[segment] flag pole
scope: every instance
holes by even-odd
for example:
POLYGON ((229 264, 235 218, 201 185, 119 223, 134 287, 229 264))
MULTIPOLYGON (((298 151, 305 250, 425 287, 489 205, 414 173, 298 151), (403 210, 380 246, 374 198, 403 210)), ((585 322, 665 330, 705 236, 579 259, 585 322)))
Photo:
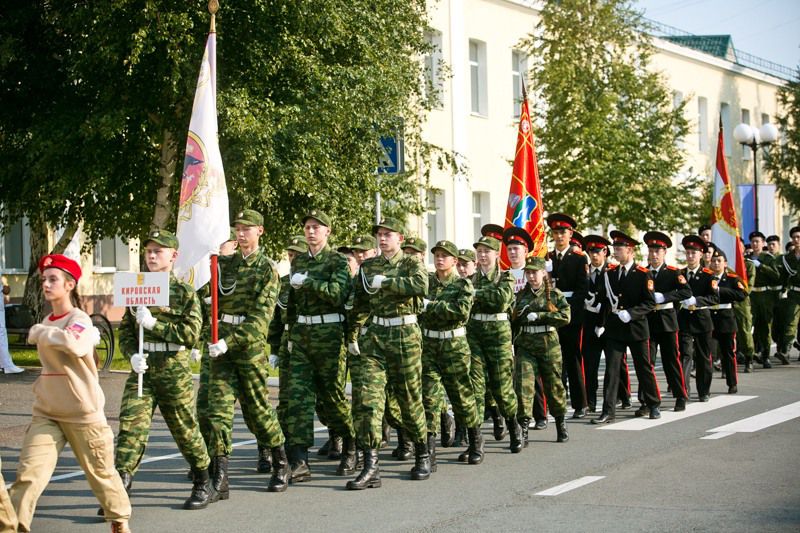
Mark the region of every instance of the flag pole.
MULTIPOLYGON (((210 272, 211 276, 210 283, 211 305, 211 343, 218 343, 218 254, 218 250, 214 250, 210 257, 210 272)), ((219 8, 219 4, 218 0, 209 0, 208 9, 211 15, 209 33, 216 33, 215 22, 215 15, 219 8)))

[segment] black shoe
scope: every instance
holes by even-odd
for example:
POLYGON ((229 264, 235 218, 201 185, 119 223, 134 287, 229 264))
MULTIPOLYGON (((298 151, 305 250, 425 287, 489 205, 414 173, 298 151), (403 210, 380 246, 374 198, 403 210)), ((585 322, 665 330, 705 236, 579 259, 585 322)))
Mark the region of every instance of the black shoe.
POLYGON ((772 367, 771 363, 770 363, 769 359, 764 358, 763 360, 762 358, 762 365, 764 369, 771 369, 772 367))
MULTIPOLYGON (((132 485, 133 475, 127 472, 119 472, 119 474, 126 492, 126 494, 130 495, 132 485)), ((104 508, 100 507, 97 512, 97 516, 104 516, 104 508)))
POLYGON ((290 473, 289 462, 284 446, 271 447, 272 469, 272 475, 268 484, 267 491, 272 492, 285 492, 288 486, 290 473))
POLYGON ((381 481, 379 467, 378 453, 377 449, 364 450, 364 467, 355 480, 348 481, 345 487, 349 490, 362 490, 368 488, 377 488, 381 487, 381 481))
MULTIPOLYGON (((469 447, 466 449, 458 455, 457 460, 460 462, 467 462, 469 458, 470 453, 470 449, 469 447)), ((481 438, 482 440, 482 435, 481 438)))
POLYGON ((650 413, 650 408, 645 405, 641 405, 640 408, 635 411, 634 416, 637 417, 641 417, 648 416, 650 413))
POLYGON ((413 443, 409 440, 405 430, 397 430, 398 444, 395 450, 392 451, 391 455, 401 461, 405 461, 410 460, 413 456, 413 443))
POLYGON ((217 456, 212 459, 212 473, 213 471, 212 480, 213 490, 217 492, 220 500, 225 500, 229 499, 228 466, 229 456, 217 456))
POLYGON ((684 398, 677 398, 675 402, 674 412, 675 411, 685 411, 686 407, 686 399, 684 398))
MULTIPOLYGON (((794 340, 792 345, 795 349, 800 350, 800 342, 797 341, 799 340, 794 340)), ((800 356, 798 359, 800 360, 800 356)))
POLYGON ((185 502, 183 506, 184 510, 197 510, 206 508, 209 504, 219 500, 219 495, 214 489, 207 469, 193 470, 193 488, 190 496, 185 502))
POLYGON ((557 433, 557 443, 566 442, 569 440, 569 436, 564 417, 563 415, 555 417, 555 421, 557 433))
POLYGON ((272 468, 271 463, 270 450, 265 446, 258 444, 258 455, 257 472, 262 473, 269 473, 272 468))
POLYGON ((737 385, 732 385, 734 386, 729 386, 728 390, 728 394, 734 394, 738 393, 738 390, 737 385))
POLYGON ((521 453, 523 446, 522 439, 521 428, 515 418, 506 419, 506 424, 509 429, 510 449, 511 453, 521 453))
POLYGON ((784 353, 778 351, 775 355, 777 359, 781 362, 782 365, 790 365, 790 361, 789 360, 784 353))
POLYGON ((615 418, 611 416, 606 413, 601 413, 601 415, 597 418, 591 420, 591 424, 593 424, 597 425, 610 423, 614 422, 615 418))
POLYGON ((498 406, 493 406, 490 411, 493 422, 493 431, 494 437, 496 441, 501 441, 508 433, 508 431, 504 419, 500 415, 498 406))
POLYGON ((440 443, 443 448, 452 447, 455 441, 456 425, 454 417, 446 411, 443 411, 440 416, 440 424, 441 436, 440 443))
POLYGON ((632 406, 631 402, 629 398, 625 399, 621 401, 620 409, 626 410, 631 408, 632 406))
POLYGON ((348 436, 343 439, 343 445, 340 463, 337 468, 335 473, 339 476, 351 475, 355 473, 357 466, 357 456, 356 452, 355 437, 348 436))
POLYGON ((596 405, 592 404, 589 404, 587 409, 589 413, 596 413, 596 405))
POLYGON ((468 457, 468 463, 474 465, 481 464, 484 457, 484 441, 479 427, 468 428, 469 447, 467 451, 468 457))
POLYGON ((571 418, 576 419, 581 419, 585 417, 587 413, 587 408, 583 407, 585 408, 576 409, 573 414, 571 418))
POLYGON ((426 442, 414 443, 415 453, 415 465, 411 471, 411 480, 426 480, 430 478, 431 472, 431 466, 430 455, 428 450, 428 446, 426 442))
POLYGON ((300 446, 293 446, 291 451, 290 464, 290 468, 291 472, 290 477, 290 483, 299 483, 309 481, 311 478, 310 468, 308 462, 308 452, 307 448, 300 446))
POLYGON ((659 407, 653 407, 649 409, 649 418, 652 419, 660 419, 661 417, 660 411, 659 407))
POLYGON ((760 355, 756 354, 753 356, 753 360, 755 363, 762 364, 763 362, 762 358, 760 355))
POLYGON ((713 364, 713 369, 717 371, 719 371, 721 370, 721 366, 720 362, 716 361, 713 364))
POLYGON ((535 423, 534 430, 543 430, 547 429, 548 423, 547 419, 542 419, 544 420, 537 420, 535 423))
POLYGON ((751 364, 752 363, 746 362, 745 361, 744 368, 744 373, 752 373, 751 364))
POLYGON ((699 397, 699 401, 702 402, 709 402, 710 398, 710 395, 703 395, 699 397))

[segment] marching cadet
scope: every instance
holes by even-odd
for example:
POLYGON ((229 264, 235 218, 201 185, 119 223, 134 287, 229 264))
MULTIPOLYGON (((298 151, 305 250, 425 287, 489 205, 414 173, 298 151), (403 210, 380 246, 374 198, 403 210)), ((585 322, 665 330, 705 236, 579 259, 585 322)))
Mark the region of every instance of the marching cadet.
POLYGON ((678 323, 675 305, 692 296, 691 290, 685 278, 680 272, 678 268, 665 263, 666 250, 672 246, 672 240, 665 234, 658 231, 649 231, 642 237, 648 248, 648 265, 654 285, 655 308, 648 316, 650 336, 650 348, 654 353, 656 346, 661 355, 664 372, 670 389, 675 399, 674 411, 684 411, 688 397, 685 384, 685 378, 678 351, 678 323))
POLYGON ((359 446, 365 453, 364 468, 356 478, 347 483, 347 489, 356 490, 381 486, 377 449, 381 445, 382 430, 381 425, 386 398, 387 383, 391 386, 400 407, 403 427, 415 447, 415 465, 410 473, 413 480, 427 480, 431 473, 431 466, 422 396, 421 332, 416 318, 428 287, 427 273, 422 262, 403 253, 401 247, 406 230, 397 219, 385 218, 373 227, 382 255, 363 261, 354 286, 353 323, 348 323, 348 349, 360 366, 353 384, 354 396, 359 399, 354 405, 354 423, 359 446), (362 338, 363 353, 358 343, 358 331, 369 317, 370 322, 362 338))
POLYGON ((795 226, 790 229, 791 242, 786 244, 787 251, 776 261, 781 277, 785 296, 781 302, 781 313, 782 319, 773 336, 777 346, 776 357, 785 365, 789 364, 788 355, 796 335, 800 313, 800 226, 795 226))
POLYGON ((613 241, 614 253, 619 265, 608 265, 604 277, 605 292, 602 309, 605 319, 604 329, 596 332, 605 338, 606 371, 603 410, 600 417, 592 420, 593 424, 609 423, 615 419, 615 408, 618 394, 620 362, 628 348, 631 352, 640 389, 640 394, 645 403, 636 413, 636 417, 649 415, 650 419, 657 419, 661 417, 659 408, 661 399, 652 363, 649 354, 649 329, 647 315, 654 309, 653 282, 648 269, 634 264, 634 248, 639 242, 620 231, 612 231, 610 235, 613 241))
POLYGON ((777 235, 771 235, 766 238, 767 251, 771 254, 776 258, 781 255, 782 251, 780 243, 780 237, 777 235))
POLYGON ((579 247, 574 246, 570 242, 574 235, 576 223, 572 217, 561 213, 555 213, 548 216, 546 220, 554 241, 554 248, 548 255, 551 265, 550 275, 554 285, 567 299, 571 307, 570 324, 558 329, 565 374, 569 384, 570 401, 574 410, 572 418, 579 419, 585 417, 587 406, 583 359, 581 352, 582 327, 584 312, 584 302, 587 296, 589 280, 589 268, 587 257, 579 247))
POLYGON ((476 256, 474 251, 469 249, 459 249, 458 256, 457 270, 460 277, 468 278, 474 275, 477 267, 476 264, 476 256))
POLYGON ((752 310, 754 331, 753 336, 756 354, 754 358, 757 362, 762 363, 763 368, 771 368, 769 356, 771 346, 770 337, 770 328, 773 322, 774 310, 781 291, 780 282, 780 276, 775 257, 765 250, 765 238, 762 232, 752 231, 749 236, 752 251, 749 258, 756 267, 756 276, 755 281, 752 285, 750 297, 752 310))
POLYGON ((565 422, 566 404, 566 395, 561 376, 561 352, 557 330, 570 322, 570 306, 563 294, 557 289, 551 287, 545 268, 545 259, 536 257, 528 257, 525 265, 526 288, 517 293, 512 320, 519 332, 514 340, 515 352, 515 388, 518 399, 517 417, 522 428, 523 446, 528 446, 528 426, 533 401, 535 376, 541 376, 544 390, 556 423, 557 442, 567 442, 569 438, 565 422))
MULTIPOLYGON (((678 312, 679 350, 684 373, 689 373, 693 363, 695 367, 696 384, 699 401, 706 402, 710 397, 710 388, 713 375, 712 356, 710 352, 713 324, 708 308, 720 302, 716 283, 710 270, 701 266, 701 261, 707 245, 699 236, 689 235, 682 239, 687 265, 680 273, 685 277, 692 292, 692 296, 681 301, 681 308, 678 312)), ((687 394, 690 389, 690 383, 686 380, 687 394)))
POLYGON ((209 383, 209 419, 212 430, 209 449, 212 460, 212 476, 214 487, 223 499, 229 498, 228 473, 228 459, 232 449, 232 429, 235 401, 239 401, 246 424, 260 442, 270 448, 273 471, 268 487, 269 492, 283 492, 287 488, 289 471, 283 436, 276 413, 268 399, 267 380, 268 376, 267 335, 280 288, 280 281, 276 264, 260 249, 259 240, 264 231, 262 214, 249 209, 238 213, 234 222, 239 248, 234 255, 220 257, 218 287, 212 288, 219 291, 219 341, 208 345, 211 368, 209 383))
POLYGON ((354 252, 357 262, 359 265, 367 259, 374 257, 378 254, 377 242, 374 236, 370 235, 359 235, 354 240, 350 247, 354 252))
POLYGON ((444 240, 439 242, 430 250, 434 256, 435 273, 429 274, 427 299, 423 300, 424 310, 420 315, 423 337, 422 374, 423 394, 428 433, 428 445, 431 463, 431 471, 436 471, 435 437, 437 416, 442 412, 438 396, 440 389, 444 388, 451 402, 458 425, 467 428, 469 444, 468 464, 481 464, 484 454, 484 444, 480 429, 480 422, 477 405, 469 378, 470 368, 470 351, 466 336, 466 324, 469 318, 474 292, 471 281, 458 276, 455 268, 459 251, 452 242, 444 240))
POLYGON ((128 492, 145 451, 154 410, 158 407, 180 451, 189 464, 193 475, 193 487, 191 495, 184 504, 184 509, 203 509, 220 498, 210 483, 208 468, 211 461, 194 411, 194 389, 187 347, 194 346, 200 334, 203 322, 200 302, 193 288, 175 277, 171 270, 178 255, 178 240, 174 234, 165 230, 152 230, 144 242, 145 261, 149 272, 169 272, 169 306, 151 309, 140 305, 133 314, 129 307, 123 317, 119 330, 119 343, 122 353, 129 354, 132 371, 126 381, 122 396, 119 419, 119 430, 116 442, 115 465, 128 492), (139 324, 144 328, 144 354, 138 354, 138 336, 139 324), (138 397, 138 378, 141 373, 143 380, 142 396, 138 397))
POLYGON ((722 369, 726 379, 729 394, 737 393, 736 342, 737 323, 733 308, 734 303, 743 301, 747 296, 744 285, 736 273, 728 270, 726 253, 715 247, 712 253, 710 268, 716 281, 719 298, 719 303, 710 307, 713 324, 713 335, 716 340, 720 354, 722 369))
MULTIPOLYGON (((604 275, 606 270, 609 241, 600 235, 588 235, 583 239, 590 262, 590 274, 588 295, 585 301, 585 311, 583 327, 582 351, 584 360, 588 408, 589 412, 595 413, 597 397, 599 364, 604 347, 604 340, 601 334, 599 337, 596 331, 603 326, 604 320, 601 314, 601 306, 604 299, 604 275)), ((620 364, 618 395, 622 410, 631 407, 630 394, 630 383, 629 372, 626 358, 624 355, 620 364)))
POLYGON ((289 395, 287 403, 287 438, 291 469, 291 483, 310 480, 311 474, 308 463, 308 449, 314 442, 314 418, 315 400, 319 398, 319 409, 334 436, 343 438, 341 460, 336 475, 348 475, 354 473, 356 460, 354 433, 350 409, 345 393, 346 363, 343 344, 344 304, 349 292, 351 278, 346 258, 328 246, 328 239, 331 232, 330 219, 323 211, 313 209, 302 220, 308 251, 295 256, 291 266, 290 287, 287 308, 292 321, 287 349, 289 356, 289 395))
POLYGON ((712 238, 712 229, 710 225, 706 224, 703 224, 699 226, 697 233, 700 238, 706 243, 711 242, 712 238))
POLYGON ((752 330, 753 326, 751 305, 749 296, 751 287, 756 278, 756 269, 749 256, 745 256, 744 261, 748 281, 745 290, 748 297, 739 302, 734 302, 733 307, 734 313, 736 317, 737 327, 736 343, 737 351, 737 360, 740 354, 744 365, 744 373, 749 373, 752 371, 753 359, 755 353, 752 330))

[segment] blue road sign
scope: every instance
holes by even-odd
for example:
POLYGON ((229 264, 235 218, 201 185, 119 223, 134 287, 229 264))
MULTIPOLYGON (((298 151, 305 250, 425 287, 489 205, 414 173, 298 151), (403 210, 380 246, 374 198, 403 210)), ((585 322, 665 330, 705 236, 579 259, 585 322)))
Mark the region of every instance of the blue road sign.
POLYGON ((377 170, 378 174, 396 174, 404 172, 404 143, 402 137, 396 136, 381 136, 380 142, 379 160, 377 170))

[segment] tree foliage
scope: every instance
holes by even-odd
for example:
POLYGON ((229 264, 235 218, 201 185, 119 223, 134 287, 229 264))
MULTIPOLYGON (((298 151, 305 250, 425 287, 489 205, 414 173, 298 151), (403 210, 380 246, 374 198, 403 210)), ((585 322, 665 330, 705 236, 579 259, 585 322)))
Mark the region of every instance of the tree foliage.
POLYGON ((572 214, 582 226, 606 228, 610 223, 621 228, 683 230, 696 224, 693 215, 700 200, 699 181, 695 176, 678 176, 684 159, 678 141, 688 133, 688 123, 684 116, 685 102, 674 108, 671 95, 660 75, 647 67, 653 51, 649 36, 644 32, 640 15, 624 0, 562 0, 545 2, 538 28, 524 43, 532 59, 532 82, 539 163, 544 205, 549 212, 561 211, 572 214))
POLYGON ((770 177, 779 193, 795 212, 800 212, 800 69, 795 80, 790 81, 779 90, 778 97, 779 108, 784 111, 777 116, 777 120, 780 127, 781 137, 777 143, 771 147, 765 158, 766 167, 770 173, 770 177))

